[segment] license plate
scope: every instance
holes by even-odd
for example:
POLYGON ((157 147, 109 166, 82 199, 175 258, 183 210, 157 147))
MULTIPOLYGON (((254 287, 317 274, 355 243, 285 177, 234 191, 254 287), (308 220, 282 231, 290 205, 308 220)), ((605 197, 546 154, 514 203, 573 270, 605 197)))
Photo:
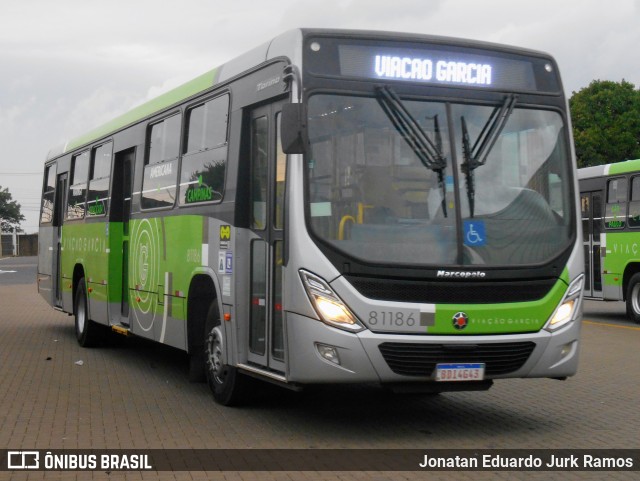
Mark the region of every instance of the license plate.
POLYGON ((452 363, 448 364, 436 364, 436 381, 441 382, 464 381, 481 381, 484 377, 485 363, 452 363))

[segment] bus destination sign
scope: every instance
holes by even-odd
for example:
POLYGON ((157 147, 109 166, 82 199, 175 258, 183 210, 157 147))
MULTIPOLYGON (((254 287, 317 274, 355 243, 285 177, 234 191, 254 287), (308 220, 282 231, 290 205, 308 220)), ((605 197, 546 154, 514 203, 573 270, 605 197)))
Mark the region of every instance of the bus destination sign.
POLYGON ((481 51, 437 46, 422 49, 414 48, 400 48, 383 46, 342 44, 338 46, 340 75, 344 76, 385 80, 394 80, 435 85, 527 91, 547 90, 549 80, 555 76, 551 64, 541 59, 522 56, 505 55, 493 52, 485 54, 481 51))
POLYGON ((375 55, 375 62, 374 71, 376 76, 380 78, 432 81, 446 83, 457 83, 471 85, 492 85, 492 65, 470 62, 439 60, 434 65, 434 61, 429 58, 392 56, 388 55, 375 55))

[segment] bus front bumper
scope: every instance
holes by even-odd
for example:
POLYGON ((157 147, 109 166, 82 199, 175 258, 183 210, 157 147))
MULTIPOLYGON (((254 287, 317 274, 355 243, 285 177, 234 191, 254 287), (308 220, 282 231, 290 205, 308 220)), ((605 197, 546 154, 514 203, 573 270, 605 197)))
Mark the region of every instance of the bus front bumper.
POLYGON ((485 379, 522 378, 563 378, 574 375, 577 371, 579 344, 580 320, 574 320, 553 333, 543 330, 533 333, 521 334, 470 336, 405 335, 377 333, 367 330, 354 334, 330 327, 319 321, 293 313, 287 313, 288 363, 287 381, 304 384, 327 383, 418 383, 435 382, 435 371, 431 366, 435 362, 473 362, 486 364, 485 379), (495 365, 494 358, 510 357, 508 361, 500 366, 495 365))

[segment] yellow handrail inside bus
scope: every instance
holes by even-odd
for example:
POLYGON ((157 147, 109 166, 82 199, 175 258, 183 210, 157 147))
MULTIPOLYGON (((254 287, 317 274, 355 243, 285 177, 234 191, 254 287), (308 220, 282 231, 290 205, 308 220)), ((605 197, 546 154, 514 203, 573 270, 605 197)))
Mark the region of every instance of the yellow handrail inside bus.
POLYGON ((357 203, 358 209, 357 223, 359 224, 363 224, 364 222, 364 213, 365 209, 369 209, 375 207, 372 205, 367 205, 361 202, 357 203))
POLYGON ((373 205, 369 205, 359 202, 357 205, 357 211, 358 209, 357 217, 355 217, 348 215, 343 216, 341 220, 339 225, 338 240, 344 240, 344 229, 347 221, 351 221, 355 224, 364 224, 364 213, 365 209, 373 208, 373 205))
POLYGON ((338 240, 344 240, 344 228, 347 221, 351 221, 355 224, 356 223, 356 219, 352 216, 348 215, 344 215, 346 216, 343 216, 340 222, 339 227, 338 240))

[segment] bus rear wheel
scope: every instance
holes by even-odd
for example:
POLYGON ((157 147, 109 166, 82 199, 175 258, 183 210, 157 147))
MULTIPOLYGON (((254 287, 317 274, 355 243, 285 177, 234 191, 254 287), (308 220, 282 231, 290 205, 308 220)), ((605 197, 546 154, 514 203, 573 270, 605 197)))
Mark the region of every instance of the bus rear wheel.
POLYGON ((205 371, 208 384, 213 394, 214 399, 220 404, 227 406, 236 405, 241 401, 243 386, 245 380, 236 367, 228 365, 225 361, 226 355, 226 348, 217 301, 214 300, 209 309, 205 326, 205 371))
POLYGON ((76 337, 80 346, 85 347, 92 347, 98 344, 100 337, 100 330, 101 326, 89 319, 85 279, 81 278, 78 283, 74 301, 75 327, 76 337))
POLYGON ((626 295, 627 317, 636 323, 640 324, 640 273, 636 273, 631 278, 628 285, 626 295))

